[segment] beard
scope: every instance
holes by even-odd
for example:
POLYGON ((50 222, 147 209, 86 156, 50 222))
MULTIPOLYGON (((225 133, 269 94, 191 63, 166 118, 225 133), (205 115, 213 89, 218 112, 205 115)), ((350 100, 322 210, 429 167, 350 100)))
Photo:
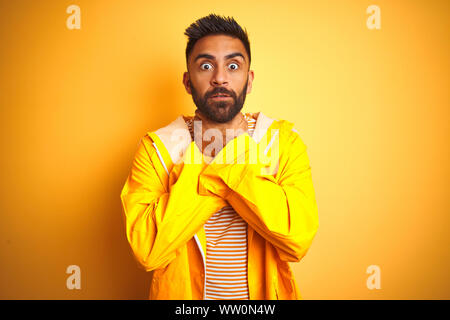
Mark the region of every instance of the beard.
POLYGON ((245 101, 248 82, 248 76, 246 83, 238 97, 234 92, 221 87, 216 88, 209 93, 207 93, 202 97, 195 89, 190 81, 190 86, 193 100, 197 108, 201 112, 212 121, 220 123, 225 123, 231 121, 242 109, 245 101), (216 93, 223 93, 228 94, 231 98, 224 101, 215 101, 209 98, 216 93))

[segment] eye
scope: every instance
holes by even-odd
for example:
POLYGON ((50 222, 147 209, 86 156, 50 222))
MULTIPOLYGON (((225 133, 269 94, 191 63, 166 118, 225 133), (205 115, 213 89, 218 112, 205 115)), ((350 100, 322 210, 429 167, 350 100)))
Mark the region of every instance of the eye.
POLYGON ((235 70, 239 68, 239 65, 236 63, 232 63, 228 66, 232 67, 230 66, 236 66, 230 69, 235 70))
POLYGON ((203 70, 210 70, 212 67, 212 65, 208 63, 204 63, 200 65, 200 68, 203 70), (202 67, 204 66, 209 66, 209 67, 205 69, 205 68, 202 67))

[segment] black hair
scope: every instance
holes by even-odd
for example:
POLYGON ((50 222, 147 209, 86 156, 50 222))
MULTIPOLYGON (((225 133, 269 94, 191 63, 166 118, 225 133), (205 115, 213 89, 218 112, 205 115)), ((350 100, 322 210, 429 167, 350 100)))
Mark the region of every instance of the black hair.
POLYGON ((184 34, 189 37, 186 49, 186 64, 196 42, 200 39, 208 35, 217 34, 221 34, 231 36, 231 37, 240 39, 246 49, 249 60, 249 68, 251 61, 251 54, 247 31, 242 29, 242 27, 231 17, 220 16, 215 14, 211 14, 200 19, 193 23, 186 29, 184 34))

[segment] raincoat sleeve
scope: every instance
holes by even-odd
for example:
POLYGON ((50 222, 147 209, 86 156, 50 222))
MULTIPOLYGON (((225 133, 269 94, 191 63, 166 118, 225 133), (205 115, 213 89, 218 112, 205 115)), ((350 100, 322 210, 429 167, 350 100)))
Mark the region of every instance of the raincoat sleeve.
MULTIPOLYGON (((292 130, 280 147, 279 165, 275 176, 262 170, 268 164, 263 162, 242 164, 238 162, 219 164, 215 158, 199 177, 200 194, 215 194, 226 199, 250 226, 268 241, 274 245, 282 260, 292 262, 300 261, 309 248, 318 228, 318 215, 317 208, 311 175, 311 169, 305 145, 298 134, 292 130)), ((245 151, 247 154, 250 148, 258 148, 257 143, 246 133, 236 137, 235 141, 244 140, 248 141, 248 147, 245 151)), ((229 143, 224 148, 227 152, 234 146, 229 143)))
POLYGON ((146 136, 140 142, 133 161, 131 169, 121 193, 122 206, 125 214, 126 236, 136 258, 147 271, 165 267, 176 257, 178 249, 194 236, 198 230, 213 213, 205 207, 213 205, 219 207, 227 205, 225 201, 216 197, 198 195, 198 176, 201 170, 201 165, 181 163, 173 166, 169 178, 169 191, 165 188, 160 176, 154 167, 158 166, 162 168, 161 163, 157 163, 158 159, 150 138, 146 136))

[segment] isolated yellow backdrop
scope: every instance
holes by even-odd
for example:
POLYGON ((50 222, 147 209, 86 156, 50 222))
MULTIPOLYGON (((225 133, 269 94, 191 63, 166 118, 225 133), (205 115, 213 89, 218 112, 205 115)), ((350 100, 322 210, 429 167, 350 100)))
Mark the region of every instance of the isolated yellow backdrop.
POLYGON ((0 6, 0 219, 0 299, 147 299, 151 275, 138 268, 126 241, 119 195, 124 183, 140 138, 147 132, 169 123, 181 114, 193 114, 195 106, 182 85, 182 73, 186 70, 184 52, 187 40, 183 33, 188 24, 210 13, 233 16, 249 32, 255 81, 242 111, 253 112, 262 111, 272 118, 292 120, 308 148, 319 211, 320 227, 310 251, 301 262, 293 266, 300 290, 304 299, 449 299, 449 133, 449 6, 449 1, 215 1, 102 1, 98 0, 52 1, 1 1, 0 6), (77 264, 81 269, 81 290, 67 290, 66 267, 77 264), (73 3, 81 8, 81 30, 68 30, 66 8, 73 3), (368 5, 378 5, 381 10, 381 30, 369 30, 366 25, 368 5), (381 289, 368 290, 366 268, 375 264, 381 269, 381 289))

